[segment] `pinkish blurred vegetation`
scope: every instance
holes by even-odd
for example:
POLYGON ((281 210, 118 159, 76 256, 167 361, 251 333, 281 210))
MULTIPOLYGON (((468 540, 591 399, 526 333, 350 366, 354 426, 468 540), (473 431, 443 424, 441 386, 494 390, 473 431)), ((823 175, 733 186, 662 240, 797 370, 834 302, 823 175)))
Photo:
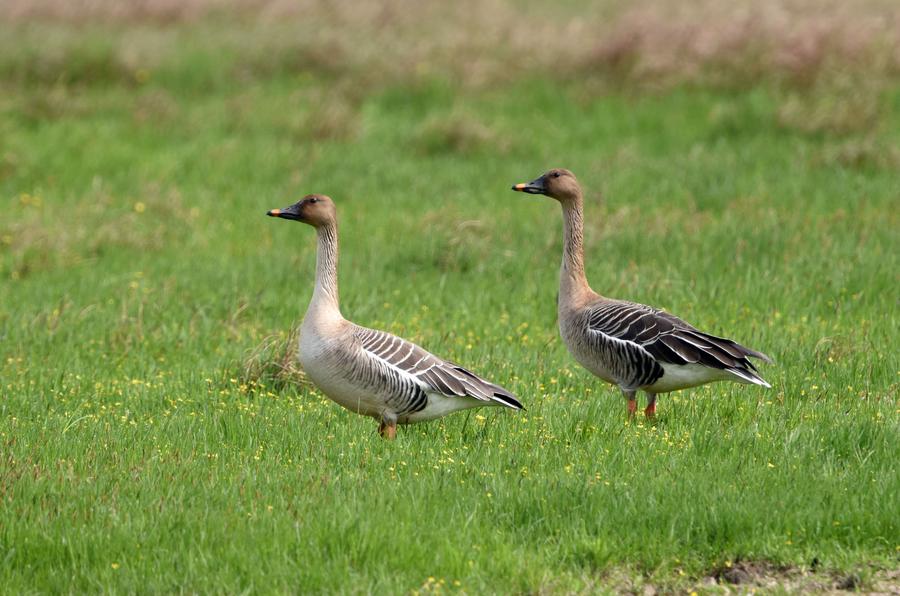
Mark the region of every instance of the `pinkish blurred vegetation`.
POLYGON ((210 29, 194 40, 200 47, 223 48, 240 56, 237 67, 249 71, 311 67, 331 74, 366 73, 371 79, 411 79, 437 72, 469 85, 488 85, 524 75, 610 79, 654 87, 692 81, 732 86, 770 79, 804 87, 865 72, 865 78, 896 76, 900 70, 900 3, 882 0, 831 1, 761 0, 669 2, 665 0, 568 2, 554 8, 534 2, 474 1, 444 3, 391 0, 386 2, 251 0, 3 0, 0 4, 0 18, 7 28, 27 28, 39 23, 44 36, 37 45, 49 69, 69 37, 58 29, 87 26, 108 29, 114 36, 111 49, 114 64, 122 68, 148 69, 166 60, 171 29, 210 29), (46 36, 48 27, 59 34, 46 36))

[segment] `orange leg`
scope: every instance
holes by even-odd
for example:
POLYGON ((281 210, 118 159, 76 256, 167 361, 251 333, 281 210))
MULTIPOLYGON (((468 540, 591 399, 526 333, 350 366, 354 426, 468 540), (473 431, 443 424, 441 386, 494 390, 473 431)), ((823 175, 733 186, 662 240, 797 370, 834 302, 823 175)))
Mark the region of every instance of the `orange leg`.
POLYGON ((630 419, 634 418, 637 406, 637 402, 634 398, 627 401, 627 406, 628 418, 630 419))
POLYGON ((648 394, 648 402, 647 406, 644 411, 645 416, 648 418, 655 418, 656 400, 656 394, 648 394))
POLYGON ((382 438, 389 440, 394 440, 396 437, 396 422, 387 422, 382 420, 379 426, 378 431, 382 438))
POLYGON ((629 420, 634 418, 637 407, 636 392, 632 391, 626 391, 622 390, 627 400, 627 416, 629 420))
POLYGON ((627 416, 628 420, 632 420, 634 418, 637 406, 636 397, 636 391, 622 389, 623 394, 627 401, 627 416))

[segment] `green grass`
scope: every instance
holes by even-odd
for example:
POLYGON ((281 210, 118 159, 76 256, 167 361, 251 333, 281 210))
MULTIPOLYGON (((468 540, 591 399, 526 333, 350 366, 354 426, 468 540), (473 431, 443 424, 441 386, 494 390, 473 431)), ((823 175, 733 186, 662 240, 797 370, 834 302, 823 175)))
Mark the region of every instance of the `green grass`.
MULTIPOLYGON (((856 572, 898 567, 900 534, 898 303, 900 88, 894 80, 863 101, 871 108, 858 125, 827 90, 798 91, 763 82, 736 89, 684 85, 658 92, 535 75, 493 86, 458 86, 435 73, 356 89, 353 75, 273 69, 247 77, 180 36, 168 55, 182 58, 135 77, 107 60, 106 45, 90 31, 70 33, 81 53, 37 71, 42 54, 7 54, 0 66, 0 197, 0 583, 6 591, 398 592, 460 589, 470 593, 616 589, 608 574, 623 573, 632 581, 686 589, 726 562, 742 559, 856 572), (374 421, 345 412, 290 375, 273 374, 313 287, 314 231, 263 216, 310 191, 331 194, 340 213, 342 310, 354 322, 395 331, 504 385, 522 397, 527 412, 483 410, 403 429, 393 444, 378 439, 374 421), (762 370, 774 389, 721 384, 661 397, 658 422, 626 424, 622 397, 574 364, 558 337, 554 310, 562 223, 554 202, 508 191, 554 165, 573 169, 587 189, 587 270, 596 291, 664 307, 710 332, 723 333, 771 355, 777 363, 762 370)), ((8 40, 31 39, 10 28, 8 40)))

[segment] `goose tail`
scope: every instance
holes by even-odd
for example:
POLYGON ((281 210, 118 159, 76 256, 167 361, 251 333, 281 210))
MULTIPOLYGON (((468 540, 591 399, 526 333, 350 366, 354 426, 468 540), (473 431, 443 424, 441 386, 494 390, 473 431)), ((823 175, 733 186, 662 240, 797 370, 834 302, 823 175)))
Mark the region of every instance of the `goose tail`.
POLYGON ((751 358, 770 364, 774 362, 768 355, 752 349, 731 340, 703 333, 702 336, 711 341, 713 345, 722 350, 734 358, 736 366, 727 366, 723 368, 740 382, 762 386, 766 388, 771 388, 770 384, 758 374, 758 370, 751 358))

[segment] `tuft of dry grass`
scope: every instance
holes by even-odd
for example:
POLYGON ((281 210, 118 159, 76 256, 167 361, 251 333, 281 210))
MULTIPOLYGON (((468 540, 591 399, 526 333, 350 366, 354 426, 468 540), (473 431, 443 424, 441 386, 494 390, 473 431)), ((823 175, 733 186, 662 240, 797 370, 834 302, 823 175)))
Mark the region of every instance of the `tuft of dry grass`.
POLYGON ((778 110, 776 121, 779 127, 807 134, 831 133, 841 135, 871 131, 876 127, 885 108, 883 95, 881 91, 881 83, 866 76, 865 72, 849 73, 844 72, 820 81, 807 88, 798 88, 787 93, 778 110))
POLYGON ((311 384, 297 361, 297 348, 300 330, 296 326, 289 332, 272 334, 265 337, 256 347, 251 350, 240 364, 238 375, 241 385, 254 389, 268 389, 274 391, 281 391, 289 387, 301 387, 312 388, 311 384))
POLYGON ((416 145, 424 154, 443 154, 448 153, 466 155, 486 150, 504 154, 510 149, 510 144, 486 124, 473 115, 456 110, 448 114, 439 114, 427 119, 420 125, 415 138, 416 145))
POLYGON ((865 168, 894 170, 900 172, 900 147, 887 144, 870 136, 862 137, 826 144, 813 159, 813 163, 829 166, 837 166, 856 169, 865 168))
POLYGON ((427 248, 415 254, 409 254, 404 257, 416 264, 442 271, 469 271, 483 269, 491 246, 496 246, 495 234, 498 232, 485 222, 480 220, 464 220, 453 206, 429 211, 417 224, 418 228, 423 230, 427 248), (456 222, 449 226, 448 222, 456 222))
POLYGON ((310 108, 304 115, 296 131, 298 138, 311 138, 315 140, 351 140, 356 138, 361 131, 360 104, 362 98, 346 90, 345 86, 334 86, 327 88, 316 88, 311 90, 306 100, 310 108))

